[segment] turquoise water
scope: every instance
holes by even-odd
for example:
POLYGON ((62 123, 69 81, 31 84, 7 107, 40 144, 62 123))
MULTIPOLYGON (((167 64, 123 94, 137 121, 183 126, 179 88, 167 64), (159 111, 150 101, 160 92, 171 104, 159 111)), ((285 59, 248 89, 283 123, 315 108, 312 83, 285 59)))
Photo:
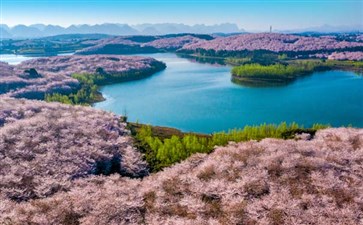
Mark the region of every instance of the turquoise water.
MULTIPOLYGON (((306 126, 310 126, 314 123, 330 124, 334 126, 351 125, 358 127, 363 127, 363 76, 358 76, 352 72, 340 71, 317 72, 310 76, 301 78, 286 86, 263 88, 256 88, 246 87, 234 84, 230 80, 230 66, 224 66, 198 63, 178 57, 174 54, 164 53, 146 55, 163 61, 168 65, 167 69, 143 80, 105 86, 101 90, 107 101, 96 103, 94 107, 121 114, 127 113, 130 121, 137 121, 148 124, 175 127, 186 131, 203 132, 208 133, 262 123, 279 123, 283 121, 291 122, 295 121, 306 126)), ((30 58, 21 56, 9 55, 2 55, 1 60, 16 64, 30 58)))
POLYGON ((174 127, 186 131, 203 132, 208 133, 256 124, 267 123, 279 123, 283 121, 290 122, 294 121, 307 127, 315 123, 330 124, 334 126, 351 125, 358 127, 363 127, 363 77, 352 72, 340 71, 317 72, 311 75, 297 80, 289 85, 277 87, 253 88, 233 84, 230 80, 230 67, 196 63, 180 58, 173 54, 162 54, 147 55, 165 62, 168 66, 166 70, 158 73, 147 79, 105 86, 101 90, 107 101, 96 103, 94 107, 120 114, 127 112, 130 121, 137 121, 148 124, 174 127))

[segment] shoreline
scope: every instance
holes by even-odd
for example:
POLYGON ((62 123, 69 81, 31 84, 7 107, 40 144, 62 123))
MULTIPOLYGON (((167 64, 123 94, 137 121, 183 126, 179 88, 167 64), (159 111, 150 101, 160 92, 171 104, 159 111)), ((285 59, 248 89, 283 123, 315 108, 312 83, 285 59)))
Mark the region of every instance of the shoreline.
POLYGON ((68 95, 62 95, 55 93, 56 94, 45 95, 44 100, 48 102, 57 101, 69 104, 81 104, 89 105, 93 106, 93 104, 106 100, 101 91, 100 90, 102 86, 103 86, 125 82, 144 79, 153 75, 161 71, 165 70, 166 64, 160 61, 156 61, 151 64, 149 68, 141 70, 131 70, 127 72, 123 73, 117 73, 111 74, 102 72, 98 74, 78 74, 76 73, 70 76, 75 79, 80 83, 80 87, 74 92, 68 95), (80 93, 84 99, 78 101, 78 94, 80 93))
POLYGON ((335 71, 333 70, 342 71, 347 71, 357 73, 357 75, 363 75, 363 61, 342 61, 330 60, 326 61, 316 60, 295 60, 291 61, 287 61, 286 64, 273 64, 265 66, 260 64, 245 64, 233 67, 231 71, 231 81, 237 84, 255 87, 266 86, 277 86, 286 85, 302 77, 308 76, 318 72, 335 71), (275 73, 276 67, 278 68, 279 73, 275 73))

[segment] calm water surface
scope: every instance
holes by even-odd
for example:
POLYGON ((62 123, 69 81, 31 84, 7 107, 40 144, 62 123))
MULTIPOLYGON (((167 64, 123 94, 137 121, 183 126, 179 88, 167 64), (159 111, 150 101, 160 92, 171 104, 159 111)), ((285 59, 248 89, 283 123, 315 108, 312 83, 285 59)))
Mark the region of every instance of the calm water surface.
POLYGON ((230 80, 230 71, 231 67, 197 63, 178 57, 173 54, 164 53, 146 55, 167 63, 167 69, 143 80, 104 86, 101 90, 107 101, 95 104, 94 107, 120 114, 127 112, 130 121, 137 121, 148 124, 175 127, 187 131, 202 132, 209 133, 253 124, 289 122, 294 121, 309 127, 314 123, 330 124, 334 126, 351 125, 358 127, 363 127, 363 77, 350 72, 338 71, 318 72, 300 79, 286 86, 263 88, 252 88, 233 84, 230 80))
MULTIPOLYGON (((8 62, 11 65, 16 65, 22 62, 23 61, 35 58, 39 58, 39 55, 38 57, 34 56, 35 57, 29 56, 20 55, 10 54, 0 54, 0 61, 8 62)), ((59 56, 64 55, 73 55, 73 53, 61 53, 63 54, 58 54, 59 56)))
POLYGON ((9 64, 14 65, 21 63, 23 61, 35 58, 36 57, 29 57, 21 55, 7 54, 0 54, 0 61, 8 62, 9 64))
MULTIPOLYGON (((107 101, 94 104, 94 107, 120 114, 127 112, 130 121, 136 121, 149 124, 174 127, 186 131, 203 132, 208 133, 262 123, 279 123, 283 121, 291 122, 295 121, 306 126, 310 126, 314 123, 330 124, 334 126, 351 125, 363 128, 363 77, 357 75, 352 72, 338 71, 318 72, 300 79, 286 86, 263 88, 256 88, 246 87, 234 84, 230 80, 230 66, 224 66, 198 63, 178 57, 174 54, 164 53, 162 54, 148 54, 143 56, 149 56, 165 62, 168 66, 166 70, 160 72, 146 79, 142 80, 110 85, 100 88, 107 101)), ((18 55, 0 55, 0 60, 14 65, 32 58, 18 55)))

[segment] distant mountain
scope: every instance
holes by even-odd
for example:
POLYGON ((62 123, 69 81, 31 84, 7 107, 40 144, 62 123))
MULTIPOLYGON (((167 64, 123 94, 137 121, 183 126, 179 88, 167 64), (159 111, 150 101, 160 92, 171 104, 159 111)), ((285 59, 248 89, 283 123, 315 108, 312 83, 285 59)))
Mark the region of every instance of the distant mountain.
MULTIPOLYGON (((211 25, 200 24, 192 25, 188 25, 180 23, 161 23, 155 24, 147 23, 135 25, 112 23, 103 23, 105 24, 87 25, 89 24, 73 25, 66 27, 55 25, 34 24, 29 26, 22 25, 18 25, 14 27, 9 27, 4 24, 0 24, 0 28, 2 32, 2 38, 33 38, 67 34, 91 34, 124 35, 154 35, 177 34, 185 33, 204 34, 215 34, 224 35, 244 33, 247 32, 243 29, 240 29, 236 24, 230 23, 226 23, 211 25)), ((301 29, 281 30, 273 30, 274 32, 285 33, 328 33, 351 32, 363 31, 363 24, 359 25, 351 26, 335 26, 325 25, 318 27, 314 27, 301 29)))
POLYGON ((7 39, 12 37, 12 35, 5 29, 7 28, 0 27, 0 39, 7 39))
POLYGON ((141 34, 144 35, 159 35, 161 34, 158 30, 151 26, 150 26, 148 27, 147 27, 141 31, 141 34))
POLYGON ((33 38, 58 35, 67 34, 96 34, 119 35, 158 35, 169 34, 192 33, 201 34, 224 33, 239 33, 244 31, 243 29, 239 29, 236 24, 227 23, 215 25, 207 25, 201 24, 190 26, 190 25, 171 23, 149 24, 142 24, 131 26, 126 24, 106 23, 105 24, 87 25, 88 24, 76 25, 72 25, 67 28, 56 25, 34 24, 29 26, 19 25, 9 28, 6 24, 1 24, 0 27, 3 31, 3 38, 33 38))
POLYGON ((42 31, 48 26, 44 24, 33 24, 28 27, 31 27, 36 28, 37 29, 41 31, 42 31))
POLYGON ((28 37, 31 38, 44 36, 42 32, 38 29, 34 27, 22 25, 18 25, 16 26, 11 28, 9 32, 10 33, 15 37, 28 38, 28 37))
POLYGON ((65 29, 63 27, 56 25, 47 25, 47 26, 43 28, 43 35, 46 36, 52 36, 61 34, 65 34, 65 29))
POLYGON ((85 33, 99 33, 111 35, 134 35, 139 34, 139 31, 136 30, 125 24, 101 24, 103 25, 98 25, 90 26, 88 31, 85 33))
POLYGON ((195 33, 233 33, 244 32, 244 30, 243 29, 239 29, 237 25, 235 24, 228 23, 224 23, 224 24, 215 25, 211 26, 207 26, 203 24, 198 25, 194 25, 193 28, 195 31, 195 33))
POLYGON ((11 29, 5 24, 0 24, 0 28, 4 29, 4 30, 8 31, 11 29))
POLYGON ((243 29, 239 29, 237 25, 236 24, 226 23, 214 25, 209 25, 199 24, 191 26, 183 24, 169 23, 162 23, 158 24, 142 24, 131 26, 135 29, 139 31, 144 33, 146 29, 148 34, 167 34, 176 33, 174 34, 181 33, 198 33, 202 34, 223 33, 235 33, 244 32, 244 30, 243 29), (150 33, 151 30, 153 30, 157 33, 150 33))
POLYGON ((314 27, 300 29, 282 30, 275 30, 275 32, 288 33, 338 33, 357 32, 362 32, 363 30, 363 24, 350 26, 334 26, 325 24, 325 25, 314 27))
POLYGON ((111 24, 91 25, 87 25, 83 24, 85 25, 73 25, 65 29, 63 33, 68 34, 76 34, 74 33, 83 34, 96 33, 112 35, 134 35, 139 33, 138 31, 133 29, 129 26, 127 25, 115 24, 111 24))

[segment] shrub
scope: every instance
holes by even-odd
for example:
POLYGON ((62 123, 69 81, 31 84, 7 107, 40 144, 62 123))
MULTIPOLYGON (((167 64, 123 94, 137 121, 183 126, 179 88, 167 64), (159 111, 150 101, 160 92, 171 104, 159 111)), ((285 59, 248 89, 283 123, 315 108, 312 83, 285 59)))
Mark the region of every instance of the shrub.
POLYGON ((209 136, 193 134, 185 134, 181 136, 173 135, 169 138, 165 138, 161 139, 153 134, 151 126, 142 126, 137 132, 135 136, 136 140, 144 151, 146 159, 147 160, 152 171, 156 172, 163 168, 183 160, 196 153, 210 153, 217 146, 226 146, 230 141, 237 142, 252 140, 260 140, 267 137, 276 138, 294 138, 296 134, 309 133, 313 136, 317 130, 328 126, 325 125, 316 124, 310 129, 305 129, 294 122, 290 124, 282 123, 278 125, 270 124, 263 124, 259 126, 247 126, 242 129, 234 129, 227 132, 218 132, 209 136))

